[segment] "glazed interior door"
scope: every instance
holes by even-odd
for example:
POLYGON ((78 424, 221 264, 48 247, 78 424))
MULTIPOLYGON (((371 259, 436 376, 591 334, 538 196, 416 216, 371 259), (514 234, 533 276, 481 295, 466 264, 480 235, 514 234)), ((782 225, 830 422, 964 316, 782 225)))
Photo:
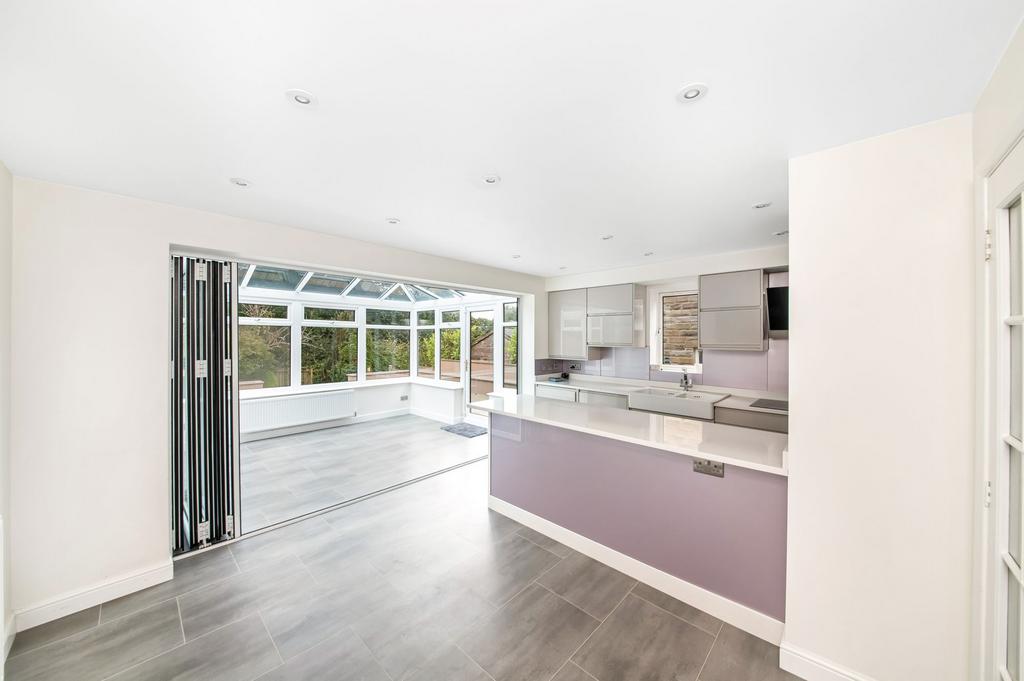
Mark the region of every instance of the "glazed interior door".
POLYGON ((986 180, 986 226, 988 243, 984 273, 985 283, 982 372, 985 400, 982 406, 984 449, 987 453, 984 476, 987 491, 981 532, 984 590, 981 638, 983 678, 1022 681, 1022 661, 1024 654, 1024 505, 1024 330, 1024 238, 1022 234, 1022 190, 1024 186, 1024 145, 1017 145, 986 180))
POLYGON ((468 345, 466 356, 468 372, 468 402, 474 402, 488 399, 488 393, 493 392, 495 388, 495 363, 496 349, 501 347, 501 337, 495 337, 495 311, 493 306, 485 309, 469 310, 467 339, 468 345))

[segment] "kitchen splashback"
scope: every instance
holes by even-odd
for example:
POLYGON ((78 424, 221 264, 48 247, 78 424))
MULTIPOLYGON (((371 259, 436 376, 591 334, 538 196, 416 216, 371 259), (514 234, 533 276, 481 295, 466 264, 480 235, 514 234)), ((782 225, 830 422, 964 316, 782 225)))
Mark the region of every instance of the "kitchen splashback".
MULTIPOLYGON (((761 352, 715 351, 709 350, 703 352, 703 373, 692 375, 694 384, 699 384, 765 391, 781 394, 788 394, 788 339, 771 339, 767 351, 761 352)), ((536 361, 535 370, 537 375, 565 372, 597 376, 678 383, 681 375, 677 372, 661 371, 658 366, 650 364, 649 350, 645 348, 608 348, 603 350, 599 360, 583 361, 544 359, 536 361)))

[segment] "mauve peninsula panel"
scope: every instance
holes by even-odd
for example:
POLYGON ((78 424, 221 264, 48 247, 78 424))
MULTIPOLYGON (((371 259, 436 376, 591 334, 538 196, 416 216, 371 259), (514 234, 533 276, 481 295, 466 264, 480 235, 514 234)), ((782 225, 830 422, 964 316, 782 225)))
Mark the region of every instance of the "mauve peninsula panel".
POLYGON ((500 415, 491 415, 491 495, 677 577, 777 619, 784 621, 787 478, 727 464, 723 479, 693 472, 690 457, 500 415))

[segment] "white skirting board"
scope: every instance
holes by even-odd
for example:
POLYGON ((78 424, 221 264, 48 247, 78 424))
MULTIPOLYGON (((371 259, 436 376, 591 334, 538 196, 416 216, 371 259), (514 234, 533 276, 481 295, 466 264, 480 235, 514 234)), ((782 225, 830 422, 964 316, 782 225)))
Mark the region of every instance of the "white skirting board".
POLYGON ((411 407, 408 412, 412 415, 432 420, 449 425, 462 422, 464 420, 462 417, 454 418, 449 415, 444 415, 411 407))
POLYGON ((254 431, 240 434, 240 443, 245 443, 295 434, 338 427, 404 415, 412 413, 407 407, 393 410, 382 411, 338 419, 294 426, 260 431, 254 431))
POLYGON ((780 668, 808 681, 876 681, 872 678, 836 664, 791 644, 784 640, 780 647, 780 668))
POLYGON ((135 573, 106 581, 81 591, 64 595, 47 602, 18 610, 14 613, 17 631, 22 631, 57 619, 172 579, 173 575, 173 563, 169 558, 167 563, 135 573))
POLYGON ((712 615, 736 627, 775 645, 781 641, 784 626, 783 622, 676 577, 493 496, 489 496, 489 507, 494 510, 571 548, 675 598, 712 615))
MULTIPOLYGON (((5 661, 13 645, 16 633, 16 621, 14 615, 12 615, 5 624, 4 632, 6 633, 4 644, 2 660, 0 662, 0 666, 2 666, 2 661, 5 661)), ((0 681, 2 681, 4 675, 0 674, 0 681)))

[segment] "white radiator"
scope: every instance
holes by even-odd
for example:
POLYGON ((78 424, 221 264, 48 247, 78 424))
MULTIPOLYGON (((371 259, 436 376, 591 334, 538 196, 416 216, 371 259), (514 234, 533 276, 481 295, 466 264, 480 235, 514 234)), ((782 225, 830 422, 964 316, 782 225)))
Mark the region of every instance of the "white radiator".
POLYGON ((240 429, 242 433, 250 433, 274 429, 285 428, 355 416, 355 392, 351 390, 335 391, 240 400, 240 429))

